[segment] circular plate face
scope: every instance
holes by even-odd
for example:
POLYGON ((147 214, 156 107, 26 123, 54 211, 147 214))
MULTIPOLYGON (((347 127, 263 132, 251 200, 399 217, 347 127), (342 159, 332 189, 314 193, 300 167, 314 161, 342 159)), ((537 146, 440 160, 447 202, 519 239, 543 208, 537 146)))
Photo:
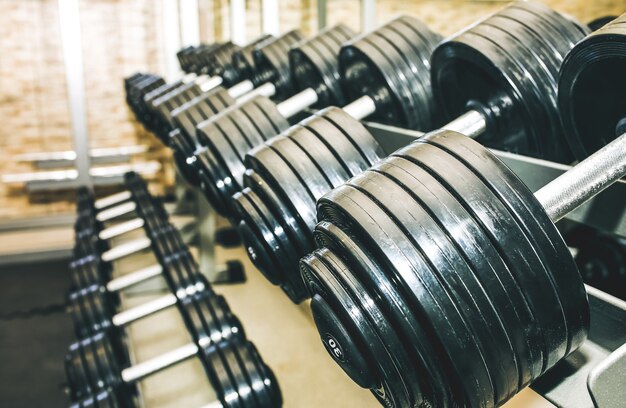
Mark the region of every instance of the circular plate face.
POLYGON ((236 194, 235 198, 241 220, 239 226, 243 241, 250 258, 269 281, 274 284, 278 284, 283 281, 284 273, 289 267, 289 254, 285 252, 282 246, 273 234, 273 230, 267 223, 266 219, 259 211, 257 205, 261 204, 261 200, 255 200, 251 196, 256 194, 248 189, 244 189, 241 193, 236 194))
MULTIPOLYGON (((494 390, 501 395, 494 396, 496 404, 505 400, 516 392, 519 384, 517 358, 513 351, 509 337, 506 332, 502 319, 498 312, 499 304, 494 304, 486 292, 471 265, 450 239, 447 233, 425 209, 415 203, 410 194, 382 174, 368 171, 350 180, 348 184, 364 193, 382 209, 389 214, 394 223, 404 230, 405 234, 421 252, 435 271, 437 279, 459 311, 461 317, 480 350, 493 382, 494 390)), ((446 163, 448 167, 454 164, 446 163)))
MULTIPOLYGON (((444 137, 438 137, 428 141, 444 148, 476 173, 484 175, 483 180, 509 209, 528 238, 542 257, 542 262, 550 273, 550 286, 557 290, 567 323, 569 340, 567 344, 567 354, 585 340, 589 325, 589 306, 580 275, 574 265, 571 255, 558 231, 532 193, 510 170, 491 153, 474 142, 459 135, 449 133, 444 137)), ((558 326, 551 324, 552 330, 558 330, 558 326)), ((555 353, 562 348, 555 346, 555 353)), ((536 289, 530 293, 537 294, 536 289)))
POLYGON ((428 208, 441 225, 449 231, 449 235, 464 252, 471 263, 487 293, 499 305, 498 312, 501 316, 517 353, 520 370, 520 386, 529 384, 531 372, 530 365, 541 366, 542 348, 527 335, 526 328, 531 326, 534 318, 527 305, 513 274, 481 228, 471 221, 472 215, 434 178, 418 165, 400 157, 393 157, 373 169, 392 179, 412 195, 414 200, 418 201, 422 207, 428 208))
POLYGON ((237 203, 241 206, 239 210, 243 217, 239 227, 244 244, 250 258, 269 281, 276 285, 280 285, 294 303, 298 303, 304 299, 306 292, 298 273, 298 259, 305 252, 295 250, 292 243, 288 240, 278 222, 270 211, 253 191, 246 188, 241 194, 236 195, 237 203))
MULTIPOLYGON (((495 42, 502 51, 508 54, 508 69, 512 73, 516 72, 523 73, 524 79, 521 84, 524 94, 524 101, 530 101, 529 111, 535 110, 535 118, 533 133, 545 133, 551 137, 535 138, 535 149, 532 154, 539 157, 556 159, 556 153, 551 145, 558 144, 562 135, 560 124, 556 110, 556 79, 549 74, 544 68, 544 62, 534 55, 530 48, 537 48, 538 41, 533 38, 519 38, 509 33, 509 26, 515 26, 514 22, 507 18, 501 18, 496 15, 473 28, 473 33, 495 42), (536 95, 536 102, 532 102, 530 98, 530 92, 536 95)), ((560 151, 566 151, 561 145, 560 151)))
POLYGON ((374 204, 367 196, 356 189, 347 185, 337 188, 320 200, 318 207, 320 220, 326 220, 338 225, 358 225, 358 235, 363 243, 384 266, 385 270, 396 284, 401 293, 418 315, 426 317, 430 331, 431 340, 446 350, 445 364, 451 364, 454 368, 451 373, 464 373, 462 378, 454 378, 463 388, 463 398, 476 406, 487 405, 493 400, 493 391, 489 374, 475 341, 462 320, 459 311, 437 279, 431 267, 399 228, 389 218, 388 214, 374 204), (350 222, 342 221, 349 218, 350 222))
POLYGON ((355 278, 348 266, 336 255, 330 251, 321 249, 319 254, 328 265, 333 265, 330 269, 337 280, 344 288, 356 304, 360 305, 364 315, 379 335, 391 360, 398 371, 402 384, 402 388, 406 389, 412 406, 418 406, 424 402, 421 396, 421 391, 416 371, 410 363, 408 355, 402 341, 368 291, 359 280, 355 278))
POLYGON ((560 300, 548 275, 549 265, 544 264, 539 257, 538 248, 532 245, 506 206, 490 191, 478 188, 483 185, 480 179, 466 167, 462 170, 446 165, 454 161, 454 157, 431 145, 418 141, 413 149, 404 149, 401 154, 426 167, 448 186, 450 191, 454 191, 460 201, 465 202, 467 207, 472 209, 475 216, 497 243, 515 271, 515 275, 536 318, 536 332, 543 338, 544 352, 543 361, 544 367, 554 360, 562 358, 567 346, 567 328, 560 300))
POLYGON ((402 381, 402 376, 385 346, 384 341, 377 332, 361 307, 337 279, 336 274, 331 269, 333 265, 323 261, 330 251, 326 249, 320 249, 302 260, 302 276, 313 295, 311 305, 314 319, 321 338, 328 352, 349 376, 362 387, 369 388, 384 406, 391 407, 411 406, 410 397, 402 381))
POLYGON ((444 381, 435 352, 424 330, 425 325, 419 323, 407 304, 396 289, 394 285, 376 263, 374 259, 355 240, 334 224, 323 221, 316 226, 315 234, 318 246, 325 247, 342 256, 351 267, 352 272, 372 293, 374 300, 388 317, 408 348, 413 366, 418 372, 420 379, 421 394, 424 401, 429 401, 430 406, 446 406, 450 404, 449 397, 450 391, 443 389, 448 387, 448 378, 444 381))

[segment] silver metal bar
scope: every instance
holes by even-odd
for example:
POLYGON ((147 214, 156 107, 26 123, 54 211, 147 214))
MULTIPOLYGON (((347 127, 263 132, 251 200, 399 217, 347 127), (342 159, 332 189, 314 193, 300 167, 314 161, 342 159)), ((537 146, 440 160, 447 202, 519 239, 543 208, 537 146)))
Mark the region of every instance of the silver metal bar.
POLYGON ((312 88, 307 88, 277 105, 277 109, 283 117, 288 119, 314 104, 319 100, 317 92, 312 88))
POLYGON ((76 155, 75 165, 77 173, 74 179, 77 185, 91 186, 89 148, 88 149, 89 134, 87 122, 86 104, 83 67, 82 43, 78 0, 59 0, 59 15, 62 45, 65 67, 69 106, 72 124, 72 133, 74 148, 76 155))
POLYGON ((247 36, 246 11, 246 0, 230 0, 230 35, 231 41, 237 44, 245 44, 247 36))
POLYGON ((374 100, 366 95, 359 98, 347 105, 343 107, 343 110, 355 119, 360 120, 372 114, 376 111, 376 106, 374 100))
POLYGON ((131 199, 132 195, 130 191, 122 191, 122 192, 110 195, 102 198, 95 201, 94 205, 97 210, 100 210, 120 203, 131 199))
POLYGON ((442 129, 445 129, 458 132, 467 136, 473 139, 484 133, 487 125, 484 115, 478 111, 470 110, 442 127, 442 129))
POLYGON ((120 216, 128 214, 133 211, 135 211, 137 207, 135 202, 131 201, 128 201, 113 207, 105 209, 99 212, 96 216, 96 220, 103 222, 109 221, 120 216))
POLYGON ((117 292, 138 284, 145 281, 161 275, 163 271, 161 264, 155 264, 111 280, 106 285, 107 291, 112 292, 117 292))
POLYGON ((261 4, 262 20, 262 32, 265 34, 269 34, 277 36, 280 34, 280 11, 279 4, 278 0, 262 0, 261 4))
POLYGON ((99 240, 108 240, 113 238, 135 230, 142 228, 144 225, 144 220, 141 218, 136 218, 112 226, 104 229, 100 231, 99 236, 99 240))
POLYGON ((552 220, 556 222, 594 196, 618 180, 626 174, 626 133, 620 136, 536 192, 535 196, 542 205, 552 220))
POLYGON ((176 296, 170 293, 143 304, 115 314, 112 318, 113 325, 117 327, 122 327, 175 305, 178 300, 176 296))
POLYGON ((132 366, 122 370, 121 375, 122 380, 126 383, 136 382, 148 376, 193 357, 200 351, 197 345, 193 343, 190 343, 181 347, 151 359, 132 366))
POLYGON ((241 104, 257 96, 261 96, 270 97, 274 96, 276 92, 276 88, 274 84, 270 82, 268 82, 261 85, 255 89, 237 98, 237 103, 241 104))
MULTIPOLYGON (((30 190, 46 190, 50 191, 68 188, 75 186, 79 173, 76 169, 66 170, 41 171, 9 174, 3 174, 0 179, 4 184, 27 184, 30 190)), ((104 184, 122 184, 124 174, 130 171, 134 171, 146 177, 153 177, 161 168, 161 164, 156 161, 151 161, 147 162, 110 166, 92 167, 89 171, 93 184, 103 185, 104 184)))
POLYGON ((223 78, 220 76, 213 76, 199 84, 201 91, 206 93, 207 92, 219 86, 223 83, 223 78))
POLYGON ((376 27, 376 0, 361 0, 361 32, 368 32, 372 30, 376 27))
POLYGON ((151 244, 151 240, 147 237, 143 237, 129 242, 124 244, 119 245, 103 253, 101 256, 102 261, 107 262, 112 262, 146 249, 150 248, 151 244))
POLYGON ((254 84, 249 80, 245 80, 240 82, 228 89, 229 95, 235 99, 236 99, 246 94, 254 89, 254 84))

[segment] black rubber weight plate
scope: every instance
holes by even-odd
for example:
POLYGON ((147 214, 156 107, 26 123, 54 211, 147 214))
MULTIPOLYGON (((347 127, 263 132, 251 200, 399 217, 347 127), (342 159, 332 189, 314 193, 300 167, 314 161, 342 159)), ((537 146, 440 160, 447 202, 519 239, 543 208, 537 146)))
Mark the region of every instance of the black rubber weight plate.
POLYGON ((459 135, 447 133, 445 137, 440 137, 427 141, 443 148, 474 171, 494 192, 497 196, 508 208, 516 218, 520 226, 540 253, 553 281, 552 285, 558 289, 569 329, 568 353, 574 345, 579 345, 585 340, 589 325, 589 307, 583 284, 571 255, 560 234, 532 193, 505 165, 490 152, 469 139, 459 135))
POLYGON ((438 148, 419 141, 414 144, 412 149, 403 149, 402 155, 428 168, 455 196, 461 202, 466 203, 466 207, 471 209, 493 239, 500 247, 500 251, 510 260, 509 265, 516 269, 515 275, 529 304, 535 315, 538 333, 543 337, 544 351, 550 353, 543 356, 544 370, 546 364, 553 359, 560 358, 565 351, 567 327, 563 318, 560 302, 548 277, 546 266, 538 257, 537 248, 532 246, 506 207, 491 192, 479 187, 484 185, 469 169, 448 166, 448 161, 453 162, 454 158, 438 148), (555 347, 551 352, 547 349, 548 345, 557 345, 562 343, 562 347, 555 347))
POLYGON ((446 364, 453 364, 455 373, 463 373, 464 377, 456 379, 464 388, 463 392, 472 406, 482 406, 489 403, 493 394, 490 379, 480 353, 460 317, 457 309, 434 276, 430 267, 413 246, 401 230, 397 228, 386 213, 369 200, 367 196, 350 186, 343 185, 322 198, 317 206, 320 219, 330 221, 339 225, 346 224, 359 225, 358 233, 366 247, 383 263, 392 280, 399 284, 398 288, 417 313, 427 316, 430 331, 431 341, 444 343, 448 354, 446 364), (347 223, 342 220, 346 218, 351 219, 347 223))
POLYGON ((502 394, 494 396, 496 404, 507 399, 519 384, 517 362, 497 308, 500 305, 494 305, 478 279, 472 267, 455 246, 448 235, 425 209, 418 205, 406 191, 383 175, 372 171, 368 171, 350 180, 349 184, 358 189, 388 213, 397 225, 420 251, 436 273, 436 278, 459 310, 459 314, 477 343, 492 378, 495 391, 502 394))

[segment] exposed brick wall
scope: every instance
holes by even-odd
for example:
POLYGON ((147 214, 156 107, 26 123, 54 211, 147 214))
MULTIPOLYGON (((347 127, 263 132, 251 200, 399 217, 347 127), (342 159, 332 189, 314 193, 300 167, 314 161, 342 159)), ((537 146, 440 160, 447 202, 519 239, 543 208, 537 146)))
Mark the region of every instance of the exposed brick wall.
MULTIPOLYGON (((59 27, 58 0, 0 0, 0 119, 0 173, 33 170, 26 165, 16 163, 11 158, 22 152, 65 150, 71 148, 71 126, 59 27)), ((87 111, 91 147, 98 147, 148 143, 156 148, 148 157, 161 157, 163 153, 158 142, 133 121, 124 101, 122 78, 137 70, 164 72, 164 57, 162 48, 161 0, 80 0, 80 16, 82 29, 87 111)), ((428 1, 378 0, 377 21, 381 23, 401 13, 414 14, 443 35, 450 35, 505 4, 500 1, 428 1)), ((71 196, 60 194, 45 194, 29 197, 20 190, 10 190, 0 184, 0 218, 60 212, 71 210, 71 196)), ((199 0, 201 40, 208 43, 230 37, 229 0, 199 0)), ((317 2, 313 0, 279 0, 281 31, 298 28, 306 35, 312 35, 317 29, 317 2)), ((625 11, 624 0, 545 0, 559 11, 571 14, 583 22, 608 14, 619 14, 625 11)), ((328 21, 330 25, 342 22, 357 30, 360 26, 360 0, 328 0, 328 21)), ((246 35, 250 41, 261 33, 261 0, 247 0, 246 35)), ((165 178, 171 181, 171 168, 165 178)))

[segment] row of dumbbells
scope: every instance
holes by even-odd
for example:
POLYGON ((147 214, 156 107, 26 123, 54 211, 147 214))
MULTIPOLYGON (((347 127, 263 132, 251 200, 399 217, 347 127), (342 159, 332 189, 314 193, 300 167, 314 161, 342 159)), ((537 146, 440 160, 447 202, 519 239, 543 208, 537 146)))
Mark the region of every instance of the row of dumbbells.
POLYGON ((65 359, 68 388, 73 407, 138 407, 137 382, 157 372, 196 356, 202 364, 210 386, 214 389, 217 400, 207 405, 211 407, 276 407, 282 404, 281 394, 273 373, 263 361, 254 345, 247 340, 242 326, 223 297, 215 293, 211 285, 200 272, 188 248, 177 229, 171 225, 162 203, 150 194, 144 181, 134 172, 125 176, 126 191, 97 201, 88 189, 80 189, 77 201, 76 241, 71 269, 73 291, 69 295, 70 309, 78 340, 70 346, 65 359), (177 307, 190 336, 190 343, 146 361, 132 365, 124 328, 132 323, 174 306, 177 307), (120 310, 120 293, 124 290, 160 276, 169 288, 169 293, 130 309, 120 310), (154 254, 155 264, 115 278, 116 260, 148 249, 154 254), (110 246, 109 240, 143 227, 146 237, 117 247, 110 246), (134 212, 135 218, 128 219, 134 212))
POLYGON ((228 88, 200 88, 214 77, 156 85, 156 77, 139 75, 126 81, 130 104, 143 122, 173 148, 181 174, 200 187, 216 210, 238 224, 250 257, 270 281, 280 285, 295 303, 308 297, 321 338, 330 355, 358 385, 370 389, 384 406, 499 406, 583 344, 589 327, 589 307, 583 282, 570 253, 554 223, 626 174, 626 65, 626 14, 591 33, 589 28, 541 4, 531 1, 514 3, 444 40, 414 17, 402 16, 371 32, 342 40, 336 33, 344 27, 331 27, 310 39, 284 46, 285 36, 254 46, 253 75, 228 88), (565 163, 582 162, 534 194, 486 147, 501 149, 565 163), (365 118, 402 127, 432 131, 406 147, 388 155, 359 120, 365 118), (296 123, 295 117, 308 107, 326 108, 296 123), (351 101, 345 108, 328 107, 351 101), (245 84, 252 91, 241 96, 245 84))

